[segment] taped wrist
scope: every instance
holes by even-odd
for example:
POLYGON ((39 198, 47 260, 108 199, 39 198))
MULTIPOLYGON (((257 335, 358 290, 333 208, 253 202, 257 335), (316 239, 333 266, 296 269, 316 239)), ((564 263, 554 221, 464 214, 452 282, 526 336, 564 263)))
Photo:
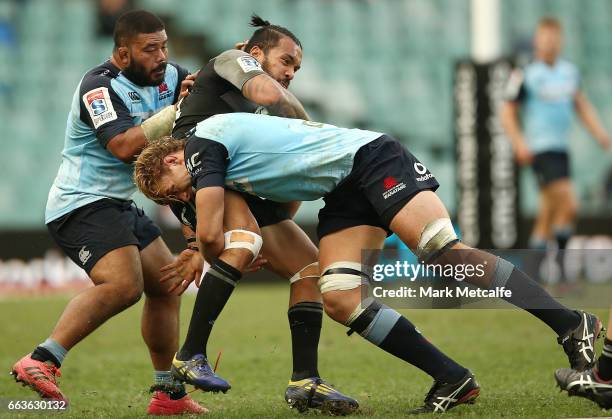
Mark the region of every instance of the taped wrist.
POLYGON ((141 125, 146 139, 150 142, 171 134, 176 115, 176 110, 173 104, 164 108, 159 112, 144 121, 141 125))

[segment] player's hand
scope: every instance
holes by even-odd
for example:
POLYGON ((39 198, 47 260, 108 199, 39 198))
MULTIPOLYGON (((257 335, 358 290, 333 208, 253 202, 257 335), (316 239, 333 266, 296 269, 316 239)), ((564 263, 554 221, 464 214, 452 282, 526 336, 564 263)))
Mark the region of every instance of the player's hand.
POLYGON ((199 73, 199 71, 196 72, 188 75, 187 76, 181 83, 179 98, 179 100, 187 96, 191 90, 196 78, 199 73))
POLYGON ((268 260, 263 257, 264 256, 259 255, 245 270, 245 272, 255 272, 262 269, 264 265, 268 263, 268 260))
POLYGON ((239 42, 234 45, 234 49, 241 50, 242 52, 248 43, 249 41, 247 38, 247 40, 239 42))
POLYGON ((516 159, 519 165, 524 166, 530 165, 533 161, 534 156, 533 155, 529 149, 525 144, 520 144, 516 149, 515 151, 516 155, 516 159))
POLYGON ((171 293, 178 289, 178 295, 181 295, 188 287, 191 282, 195 281, 198 288, 199 286, 204 264, 204 259, 200 252, 190 249, 184 249, 176 258, 173 262, 161 268, 160 272, 164 274, 160 280, 162 282, 173 280, 167 292, 171 293))

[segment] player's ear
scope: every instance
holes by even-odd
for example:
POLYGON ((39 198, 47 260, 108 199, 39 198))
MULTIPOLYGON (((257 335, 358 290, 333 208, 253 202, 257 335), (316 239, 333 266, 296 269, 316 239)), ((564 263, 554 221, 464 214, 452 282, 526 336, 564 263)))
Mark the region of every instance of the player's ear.
POLYGON ((129 50, 126 46, 122 46, 117 48, 117 53, 119 60, 123 67, 129 65, 130 61, 130 55, 129 50))
POLYGON ((165 165, 170 166, 174 165, 176 164, 178 160, 177 156, 173 154, 168 154, 170 155, 165 156, 163 160, 165 165))
POLYGON ((256 45, 257 46, 253 46, 250 51, 247 52, 255 58, 261 63, 263 60, 265 55, 263 51, 260 47, 256 45))

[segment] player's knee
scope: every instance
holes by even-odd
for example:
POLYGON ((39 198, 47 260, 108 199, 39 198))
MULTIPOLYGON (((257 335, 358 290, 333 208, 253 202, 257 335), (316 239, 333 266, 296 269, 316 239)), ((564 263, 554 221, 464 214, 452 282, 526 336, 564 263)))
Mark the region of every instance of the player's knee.
POLYGON ((332 264, 323 269, 318 284, 323 299, 324 309, 329 317, 335 320, 343 323, 354 308, 352 302, 347 299, 344 291, 349 291, 358 288, 362 285, 367 284, 368 275, 362 271, 362 267, 360 263, 345 261, 340 261, 332 264))
POLYGON ((259 254, 263 243, 261 236, 253 231, 238 229, 227 231, 224 235, 225 245, 222 253, 219 258, 236 269, 242 272, 252 263, 259 254))
POLYGON ((135 283, 123 287, 120 291, 121 299, 126 307, 132 306, 138 302, 142 297, 144 289, 142 284, 135 283))
POLYGON ((420 261, 428 262, 436 258, 459 241, 449 218, 440 218, 429 223, 423 228, 415 253, 420 261))
POLYGON ((319 279, 319 266, 318 262, 314 262, 307 265, 294 274, 289 280, 290 283, 293 287, 294 283, 297 286, 312 286, 310 281, 301 281, 307 278, 315 279, 319 279))
POLYGON ((340 323, 344 324, 351 312, 350 308, 349 308, 342 302, 341 293, 327 293, 322 295, 323 304, 324 312, 333 320, 340 323))

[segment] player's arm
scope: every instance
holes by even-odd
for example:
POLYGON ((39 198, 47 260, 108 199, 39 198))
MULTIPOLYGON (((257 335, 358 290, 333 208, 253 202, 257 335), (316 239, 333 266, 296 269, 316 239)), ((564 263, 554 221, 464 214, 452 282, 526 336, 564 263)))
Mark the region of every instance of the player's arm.
POLYGON ((225 177, 229 153, 225 146, 214 141, 193 136, 187 141, 185 151, 185 160, 192 180, 192 184, 196 191, 196 238, 201 246, 200 251, 209 262, 221 254, 224 248, 223 220, 224 216, 224 189, 225 177))
POLYGON ((196 202, 198 226, 197 227, 197 236, 203 247, 202 252, 206 260, 210 263, 222 253, 224 248, 223 220, 224 212, 224 187, 220 186, 213 186, 199 189, 196 194, 196 202))
POLYGON ((525 94, 523 82, 523 74, 521 70, 514 70, 510 78, 506 90, 506 99, 502 105, 500 115, 501 123, 507 135, 511 142, 517 161, 521 164, 528 164, 532 161, 533 157, 527 145, 521 128, 519 115, 520 103, 525 94))
POLYGON ((605 128, 601 122, 593 105, 582 91, 580 90, 576 93, 574 101, 576 112, 578 116, 591 135, 596 139, 602 148, 607 149, 610 145, 610 138, 605 128))
MULTIPOLYGON (((102 145, 117 158, 128 163, 134 161, 135 157, 141 152, 147 142, 170 134, 176 113, 175 105, 171 105, 161 110, 138 126, 134 126, 130 112, 125 103, 112 87, 110 78, 104 75, 93 75, 85 77, 81 84, 80 93, 81 97, 80 106, 80 116, 81 120, 95 130, 96 136, 102 145)), ((178 79, 182 88, 177 89, 176 102, 183 91, 188 89, 192 82, 187 71, 177 66, 178 72, 178 79)))
POLYGON ((240 89, 244 97, 257 104, 266 107, 271 115, 302 119, 310 119, 302 105, 293 94, 283 87, 265 72, 254 57, 240 50, 229 50, 215 58, 214 67, 215 72, 221 77, 233 84, 236 88, 240 89))

